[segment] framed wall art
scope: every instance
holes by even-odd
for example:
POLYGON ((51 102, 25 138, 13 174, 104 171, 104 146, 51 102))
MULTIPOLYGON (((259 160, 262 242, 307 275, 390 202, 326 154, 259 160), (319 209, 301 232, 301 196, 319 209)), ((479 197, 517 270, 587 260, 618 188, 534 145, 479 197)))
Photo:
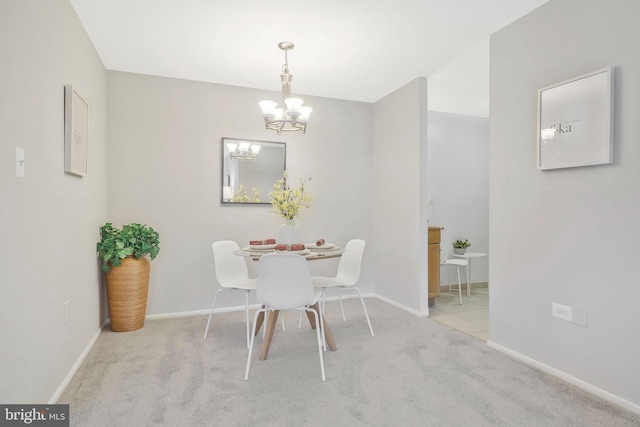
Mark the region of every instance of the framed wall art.
POLYGON ((540 89, 538 95, 537 169, 544 170, 612 163, 613 159, 614 77, 613 68, 609 67, 540 89))
POLYGON ((64 100, 64 123, 65 137, 64 135, 65 146, 64 150, 65 156, 65 172, 71 174, 82 177, 87 175, 88 126, 88 103, 69 85, 65 85, 64 100))

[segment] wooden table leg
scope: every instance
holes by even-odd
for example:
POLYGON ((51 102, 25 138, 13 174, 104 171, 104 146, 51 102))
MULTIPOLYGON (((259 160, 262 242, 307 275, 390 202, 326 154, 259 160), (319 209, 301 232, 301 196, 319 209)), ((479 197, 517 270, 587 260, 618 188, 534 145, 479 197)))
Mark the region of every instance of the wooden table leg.
MULTIPOLYGON (((334 340, 331 332, 328 326, 325 318, 323 316, 323 323, 325 338, 327 342, 329 349, 333 351, 337 351, 337 347, 334 340)), ((307 316, 310 324, 313 329, 316 329, 315 319, 312 313, 307 312, 307 316)), ((318 303, 311 306, 311 308, 315 309, 318 314, 320 313, 318 303)))
POLYGON ((261 352, 258 360, 266 360, 267 356, 274 331, 276 326, 279 313, 279 310, 273 310, 269 316, 267 327, 263 344, 261 352))
POLYGON ((264 312, 260 312, 258 315, 258 317, 256 320, 256 325, 255 334, 256 336, 259 332, 261 328, 264 321, 265 314, 264 312))
POLYGON ((315 316, 314 318, 313 314, 307 311, 306 314, 308 318, 309 323, 312 329, 316 329, 315 316))

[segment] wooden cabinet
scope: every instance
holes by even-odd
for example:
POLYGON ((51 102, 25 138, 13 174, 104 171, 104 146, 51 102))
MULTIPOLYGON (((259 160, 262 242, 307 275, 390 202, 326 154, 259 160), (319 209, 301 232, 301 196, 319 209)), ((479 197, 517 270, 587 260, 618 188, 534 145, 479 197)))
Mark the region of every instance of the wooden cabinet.
POLYGON ((428 226, 428 294, 429 304, 431 305, 435 304, 435 298, 440 296, 440 255, 441 227, 428 226))

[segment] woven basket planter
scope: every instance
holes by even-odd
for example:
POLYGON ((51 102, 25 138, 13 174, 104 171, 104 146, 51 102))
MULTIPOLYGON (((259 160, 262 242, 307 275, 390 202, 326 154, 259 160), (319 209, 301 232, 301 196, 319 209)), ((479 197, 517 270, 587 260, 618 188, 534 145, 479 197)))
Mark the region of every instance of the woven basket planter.
POLYGON ((140 258, 126 257, 120 266, 111 268, 105 275, 111 330, 115 332, 123 332, 132 331, 142 328, 145 320, 150 272, 150 261, 145 257, 140 258))

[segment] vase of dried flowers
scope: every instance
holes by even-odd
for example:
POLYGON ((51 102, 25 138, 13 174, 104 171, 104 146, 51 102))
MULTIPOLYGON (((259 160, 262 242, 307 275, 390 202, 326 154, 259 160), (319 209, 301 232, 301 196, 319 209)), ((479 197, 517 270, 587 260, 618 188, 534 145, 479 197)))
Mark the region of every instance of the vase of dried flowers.
POLYGON ((282 178, 274 184, 274 189, 269 193, 270 201, 275 210, 284 220, 279 229, 277 242, 287 244, 302 243, 300 230, 296 221, 300 216, 302 210, 311 206, 312 197, 305 191, 305 185, 311 178, 305 181, 301 180, 299 188, 291 188, 287 183, 287 172, 285 171, 282 178))

